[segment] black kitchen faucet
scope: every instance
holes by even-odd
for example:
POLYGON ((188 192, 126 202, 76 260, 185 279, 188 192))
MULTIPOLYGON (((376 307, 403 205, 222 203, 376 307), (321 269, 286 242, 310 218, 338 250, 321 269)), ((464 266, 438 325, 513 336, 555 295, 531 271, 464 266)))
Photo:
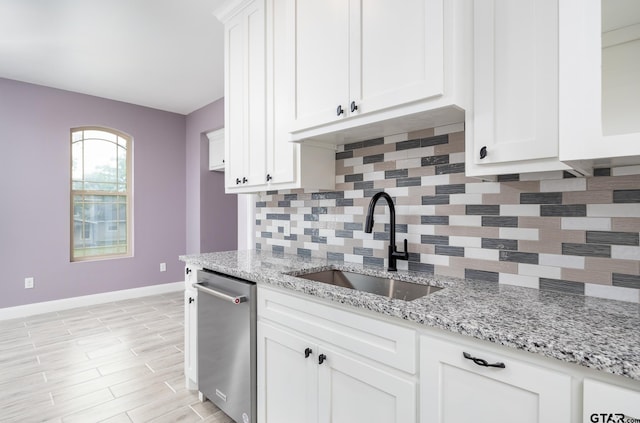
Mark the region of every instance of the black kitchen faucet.
POLYGON ((389 253, 388 262, 388 271, 397 271, 396 262, 398 259, 403 260, 408 260, 409 256, 407 245, 407 239, 404 240, 404 252, 398 252, 395 243, 395 207, 392 199, 388 194, 382 191, 375 194, 372 198, 370 202, 364 230, 367 233, 371 233, 373 228, 374 220, 374 210, 377 202, 382 196, 386 201, 390 211, 390 243, 388 249, 389 253))

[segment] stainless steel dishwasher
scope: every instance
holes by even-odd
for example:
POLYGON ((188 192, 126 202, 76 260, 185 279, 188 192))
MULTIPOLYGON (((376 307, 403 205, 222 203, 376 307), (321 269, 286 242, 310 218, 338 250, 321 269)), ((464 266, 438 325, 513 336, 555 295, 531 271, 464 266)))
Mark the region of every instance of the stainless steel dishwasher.
POLYGON ((256 423, 256 285, 251 282, 208 270, 202 270, 197 273, 197 283, 193 285, 200 293, 198 297, 198 388, 201 394, 215 404, 237 423, 256 423))

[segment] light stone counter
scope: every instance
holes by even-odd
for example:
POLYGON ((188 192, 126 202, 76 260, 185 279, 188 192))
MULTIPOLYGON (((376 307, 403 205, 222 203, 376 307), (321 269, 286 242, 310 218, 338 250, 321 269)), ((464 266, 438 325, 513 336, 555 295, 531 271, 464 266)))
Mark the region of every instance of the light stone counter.
POLYGON ((256 251, 232 251, 179 257, 184 262, 262 284, 267 284, 296 291, 320 298, 416 323, 535 353, 640 381, 640 305, 596 298, 503 285, 490 282, 458 279, 404 271, 389 273, 382 269, 353 264, 256 251), (380 276, 392 276, 400 280, 445 287, 436 293, 408 302, 303 279, 293 275, 333 268, 380 276))

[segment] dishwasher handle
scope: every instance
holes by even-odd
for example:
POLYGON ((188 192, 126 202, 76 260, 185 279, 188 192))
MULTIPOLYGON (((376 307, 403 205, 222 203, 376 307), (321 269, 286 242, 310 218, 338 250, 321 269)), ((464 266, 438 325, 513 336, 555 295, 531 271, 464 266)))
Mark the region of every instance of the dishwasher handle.
POLYGON ((208 287, 200 283, 194 283, 192 286, 198 290, 224 300, 230 302, 234 304, 240 304, 247 301, 247 296, 239 296, 227 293, 219 290, 215 290, 208 287))

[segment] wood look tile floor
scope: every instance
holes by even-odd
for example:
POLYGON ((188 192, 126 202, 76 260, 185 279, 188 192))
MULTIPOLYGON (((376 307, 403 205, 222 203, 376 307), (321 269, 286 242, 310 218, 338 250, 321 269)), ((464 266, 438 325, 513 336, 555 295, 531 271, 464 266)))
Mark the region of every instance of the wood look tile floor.
POLYGON ((184 310, 182 291, 27 317, 19 319, 0 321, 0 422, 65 422, 128 422, 183 422, 232 423, 231 419, 209 401, 200 403, 197 392, 186 390, 183 368, 184 310))

